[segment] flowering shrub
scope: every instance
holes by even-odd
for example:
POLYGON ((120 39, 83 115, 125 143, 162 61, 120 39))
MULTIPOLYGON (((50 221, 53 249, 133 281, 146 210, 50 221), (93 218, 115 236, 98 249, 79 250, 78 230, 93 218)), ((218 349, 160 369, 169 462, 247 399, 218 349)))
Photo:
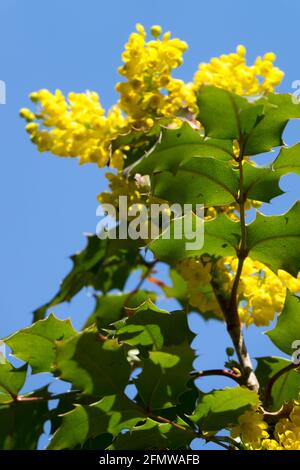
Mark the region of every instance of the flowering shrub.
POLYGON ((119 210, 119 196, 126 196, 129 203, 149 205, 164 202, 168 213, 172 204, 204 204, 204 246, 188 251, 179 236, 165 240, 162 230, 154 240, 149 236, 146 242, 90 236, 84 249, 72 257, 74 267, 63 281, 57 294, 46 304, 35 311, 33 324, 3 340, 25 367, 15 368, 5 359, 0 366, 0 443, 1 448, 35 449, 45 421, 52 421, 50 449, 188 449, 195 437, 231 449, 259 450, 300 449, 299 363, 279 357, 260 357, 254 367, 243 336, 243 330, 251 325, 269 327, 267 335, 279 350, 291 357, 300 332, 300 309, 297 294, 300 290, 300 207, 298 201, 286 214, 265 216, 257 209, 282 193, 279 184, 281 176, 291 172, 299 173, 299 143, 289 148, 283 144, 282 133, 290 119, 300 118, 300 108, 288 94, 278 94, 274 91, 283 78, 283 72, 274 65, 276 56, 270 51, 248 66, 244 46, 239 45, 235 52, 200 64, 192 81, 186 83, 174 76, 188 45, 153 25, 149 40, 143 27, 138 24, 125 46, 119 71, 122 78, 116 86, 120 98, 106 113, 96 92, 71 93, 65 98, 61 91, 40 90, 31 94, 34 109, 21 109, 20 115, 27 121, 26 130, 40 152, 50 152, 61 157, 77 157, 81 163, 95 163, 100 167, 108 167, 109 190, 98 195, 99 203, 109 203, 119 210), (218 369, 194 371, 195 350, 190 346, 194 337, 187 322, 189 311, 223 322, 234 345, 218 369), (48 312, 56 305, 70 300, 87 285, 94 290, 96 304, 82 331, 75 331, 69 320, 60 320, 48 312), (55 395, 44 389, 21 395, 20 391, 26 381, 27 365, 34 373, 45 372, 72 385, 68 393, 55 395), (195 379, 211 375, 226 377, 236 385, 204 394, 195 384, 195 379), (162 296, 175 299, 180 307, 174 312, 162 311, 157 304, 157 288, 162 296), (277 156, 269 166, 260 166, 256 162, 260 155, 278 148, 277 156), (132 272, 140 269, 141 279, 133 291, 126 291, 125 286, 132 272), (158 262, 169 266, 169 284, 159 278, 158 262), (146 280, 156 286, 156 293, 142 288, 146 280), (58 406, 50 411, 47 405, 49 400, 59 400, 58 406), (257 216, 250 224, 248 216, 255 211, 257 216), (152 260, 142 249, 146 247, 153 254, 152 260), (12 436, 12 422, 20 424, 12 436), (127 394, 128 384, 133 385, 134 392, 127 394))

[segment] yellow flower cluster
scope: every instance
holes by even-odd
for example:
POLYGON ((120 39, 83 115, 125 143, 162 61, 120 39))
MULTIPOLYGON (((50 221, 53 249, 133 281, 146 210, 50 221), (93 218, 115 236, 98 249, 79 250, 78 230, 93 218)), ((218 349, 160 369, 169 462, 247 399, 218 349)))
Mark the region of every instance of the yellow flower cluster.
POLYGON ((263 414, 255 410, 250 410, 241 415, 238 419, 238 424, 232 428, 231 433, 231 437, 235 439, 239 437, 247 449, 248 448, 253 449, 257 449, 261 447, 261 443, 263 439, 267 439, 269 435, 267 431, 268 425, 263 418, 263 414))
MULTIPOLYGON (((200 310, 203 314, 208 313, 213 313, 222 318, 222 313, 213 290, 210 284, 212 279, 211 271, 212 263, 209 257, 207 260, 202 258, 187 258, 179 262, 176 266, 177 271, 182 277, 186 281, 190 305, 200 310)), ((223 270, 224 278, 228 274, 223 270)), ((222 280, 226 283, 226 278, 222 280)))
POLYGON ((279 68, 272 65, 276 58, 275 54, 271 52, 267 53, 262 57, 257 57, 253 65, 248 66, 246 62, 246 48, 241 45, 236 48, 236 53, 232 53, 228 55, 222 55, 218 58, 212 58, 210 63, 201 63, 194 77, 195 86, 198 90, 202 85, 211 85, 228 90, 240 95, 259 95, 265 92, 272 92, 276 86, 280 84, 284 74, 279 68))
MULTIPOLYGON (((273 320, 276 313, 281 313, 285 300, 287 287, 293 293, 298 293, 300 290, 300 275, 296 279, 288 273, 282 270, 278 271, 277 275, 266 266, 261 263, 250 258, 246 258, 243 268, 238 291, 239 309, 240 320, 247 326, 254 324, 257 326, 266 326, 273 320)), ((238 262, 237 258, 228 258, 224 260, 226 269, 231 273, 232 283, 234 275, 236 271, 238 262)))
MULTIPOLYGON (((257 326, 267 326, 273 319, 276 313, 281 313, 285 300, 287 287, 293 293, 300 293, 300 274, 296 279, 283 270, 279 270, 277 276, 264 264, 246 257, 243 268, 238 291, 238 298, 239 306, 238 310, 241 322, 248 326, 254 323, 257 326)), ((222 314, 214 292, 210 287, 211 277, 211 269, 212 265, 210 261, 205 263, 200 259, 194 258, 190 258, 182 261, 176 266, 179 273, 187 283, 190 305, 199 309, 202 313, 213 312, 220 317, 222 314)), ((237 267, 238 260, 234 257, 226 257, 218 259, 215 271, 220 285, 222 285, 223 293, 229 295, 231 291, 237 267)))
POLYGON ((181 80, 173 78, 171 74, 174 69, 181 65, 183 54, 188 47, 186 43, 176 38, 172 38, 169 32, 163 34, 160 40, 161 30, 158 26, 152 28, 152 34, 155 40, 146 41, 146 33, 142 25, 138 24, 137 31, 131 34, 122 57, 124 64, 118 71, 126 80, 117 84, 116 88, 120 95, 119 107, 127 114, 132 125, 137 128, 144 127, 153 127, 156 118, 169 117, 174 118, 179 111, 186 108, 192 112, 196 112, 196 99, 194 89, 191 83, 186 84, 181 80))
POLYGON ((300 450, 300 401, 294 401, 292 410, 288 417, 279 419, 274 429, 268 429, 268 425, 263 419, 263 415, 261 412, 253 410, 245 412, 238 420, 238 425, 231 430, 231 437, 235 438, 239 437, 247 449, 252 450, 300 450))
POLYGON ((66 157, 79 157, 81 163, 92 162, 101 167, 108 165, 115 168, 122 169, 127 150, 121 147, 112 152, 112 142, 119 136, 138 129, 146 133, 156 128, 155 124, 173 126, 180 126, 184 118, 194 121, 197 113, 196 92, 203 84, 210 84, 233 91, 242 95, 252 95, 271 90, 280 83, 283 74, 278 68, 273 66, 275 55, 271 53, 265 54, 263 58, 258 57, 253 66, 247 67, 245 56, 246 52, 243 46, 238 46, 236 54, 223 55, 219 58, 214 58, 209 64, 201 64, 193 82, 185 82, 172 76, 172 72, 181 65, 184 53, 188 47, 186 43, 177 38, 171 38, 170 31, 163 34, 159 25, 151 28, 152 39, 147 41, 146 33, 142 25, 138 24, 135 32, 131 34, 122 55, 123 65, 118 69, 124 80, 117 84, 116 88, 120 95, 118 102, 106 114, 99 101, 98 94, 94 92, 78 93, 70 93, 67 100, 59 89, 53 94, 44 89, 31 94, 31 99, 39 106, 36 114, 24 108, 20 112, 22 117, 28 121, 26 129, 40 152, 49 151, 56 155, 66 157), (262 83, 258 77, 263 77, 262 83))
POLYGON ((48 151, 56 155, 64 157, 80 157, 80 163, 92 162, 102 167, 107 164, 118 169, 122 166, 122 153, 120 149, 111 154, 111 141, 118 136, 120 132, 126 130, 126 120, 117 106, 112 107, 106 115, 100 103, 98 94, 94 92, 77 93, 69 93, 67 100, 59 89, 53 94, 46 90, 41 90, 31 94, 31 100, 38 104, 40 109, 34 114, 26 109, 21 109, 20 114, 29 122, 25 128, 30 135, 32 142, 36 144, 40 152, 48 151))
POLYGON ((267 439, 263 440, 261 444, 261 448, 267 450, 300 450, 300 405, 299 401, 295 401, 293 408, 288 418, 283 418, 279 420, 275 427, 274 435, 274 439, 267 439))

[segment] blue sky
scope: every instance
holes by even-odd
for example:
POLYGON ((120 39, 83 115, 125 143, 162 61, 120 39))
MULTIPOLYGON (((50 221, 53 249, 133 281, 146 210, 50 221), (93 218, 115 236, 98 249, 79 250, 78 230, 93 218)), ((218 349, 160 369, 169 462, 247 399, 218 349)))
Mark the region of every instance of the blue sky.
MULTIPOLYGON (((28 93, 41 88, 55 89, 60 88, 63 92, 93 90, 99 91, 102 104, 108 108, 116 99, 114 88, 123 45, 138 21, 147 27, 158 23, 178 37, 187 41, 190 46, 178 76, 190 80, 200 61, 207 61, 213 56, 233 51, 240 42, 247 47, 250 62, 258 55, 273 50, 278 56, 278 65, 287 73, 279 91, 292 92, 291 83, 300 78, 298 59, 300 55, 300 43, 298 39, 300 3, 280 0, 276 2, 221 0, 211 2, 185 0, 143 1, 52 0, 42 2, 38 0, 1 0, 0 7, 0 79, 5 81, 7 89, 7 105, 0 105, 1 136, 0 141, 2 168, 0 174, 1 251, 0 276, 0 337, 4 337, 17 329, 28 325, 31 320, 31 311, 51 297, 71 265, 68 256, 84 246, 83 232, 94 232, 97 221, 95 213, 97 205, 96 195, 106 187, 104 172, 91 165, 79 166, 76 160, 61 159, 45 154, 39 154, 26 135, 23 122, 18 116, 19 107, 28 106, 28 93)), ((192 326, 200 332, 196 343, 200 350, 200 366, 213 367, 222 366, 224 350, 230 343, 216 322, 205 323, 193 317, 192 326)), ((282 187, 289 192, 264 209, 266 213, 279 213, 287 209, 299 195, 299 177, 289 176, 283 180, 282 187)), ((61 317, 72 315, 76 327, 80 326, 94 303, 84 292, 72 304, 59 307, 54 311, 61 317)), ((247 334, 251 351, 258 355, 276 354, 276 350, 262 333, 250 329, 247 334)), ((296 123, 288 127, 284 138, 290 144, 299 139, 300 124, 296 123)))

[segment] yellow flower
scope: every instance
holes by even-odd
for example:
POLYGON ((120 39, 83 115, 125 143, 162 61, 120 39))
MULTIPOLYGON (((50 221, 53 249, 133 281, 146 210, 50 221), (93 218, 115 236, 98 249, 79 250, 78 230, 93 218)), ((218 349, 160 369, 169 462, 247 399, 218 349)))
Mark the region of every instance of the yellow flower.
POLYGON ((246 62, 246 50, 244 46, 240 45, 236 48, 236 53, 232 53, 228 55, 222 55, 218 58, 211 59, 210 63, 201 63, 194 77, 195 88, 198 89, 203 85, 213 85, 233 92, 240 95, 259 95, 266 92, 272 92, 275 87, 279 85, 284 75, 282 71, 272 64, 276 59, 275 53, 267 53, 262 57, 258 57, 253 65, 248 66, 246 62))
POLYGON ((263 415, 258 411, 249 411, 243 414, 239 419, 239 425, 233 428, 230 435, 234 438, 240 437, 244 445, 251 450, 300 450, 300 408, 299 401, 295 400, 293 403, 293 407, 288 417, 282 418, 275 424, 275 429, 271 429, 272 436, 267 432, 268 426, 263 420, 263 415))
MULTIPOLYGON (((300 292, 300 275, 296 278, 281 270, 276 274, 263 264, 248 257, 244 262, 238 290, 238 311, 241 322, 247 326, 254 324, 257 326, 267 326, 274 318, 276 313, 281 313, 284 305, 287 286, 291 292, 296 293, 300 292)), ((213 312, 218 316, 222 316, 221 310, 219 304, 210 284, 212 279, 211 272, 212 262, 203 263, 202 259, 194 258, 188 258, 177 264, 177 270, 187 283, 190 305, 199 309, 202 313, 213 312)), ((225 257, 219 259, 216 264, 215 274, 217 277, 218 285, 222 286, 223 295, 229 296, 232 288, 239 260, 235 257, 225 257)), ((215 216, 214 211, 209 211, 205 219, 209 219, 215 216)))
POLYGON ((35 115, 26 110, 21 110, 22 117, 29 121, 37 120, 27 125, 26 129, 32 140, 41 152, 49 151, 56 155, 66 157, 79 157, 81 163, 94 162, 101 167, 111 162, 112 166, 118 168, 122 168, 122 152, 111 154, 111 143, 120 133, 127 129, 127 123, 120 109, 116 106, 112 107, 106 115, 100 103, 98 94, 94 92, 78 93, 69 93, 67 100, 59 89, 53 94, 46 90, 41 90, 31 95, 31 99, 40 107, 35 115))
POLYGON ((192 112, 196 112, 196 96, 192 85, 185 83, 181 80, 173 78, 171 74, 174 69, 181 65, 183 54, 187 48, 187 44, 176 38, 172 39, 169 33, 165 33, 162 38, 158 39, 162 32, 160 26, 153 26, 150 31, 155 40, 147 41, 145 30, 141 25, 137 25, 137 32, 132 33, 122 55, 124 65, 119 68, 119 72, 126 80, 118 83, 116 89, 120 94, 119 107, 128 115, 130 123, 136 128, 149 127, 149 120, 165 118, 172 118, 184 108, 188 108, 192 112))
MULTIPOLYGON (((126 153, 123 148, 112 145, 117 138, 132 131, 140 130, 145 134, 155 133, 160 125, 172 127, 180 127, 184 119, 188 119, 199 125, 195 117, 198 113, 196 94, 198 89, 204 84, 210 84, 234 91, 239 94, 252 95, 272 90, 280 81, 283 74, 273 63, 277 57, 272 53, 267 53, 262 57, 258 57, 252 66, 246 65, 246 48, 238 45, 236 53, 213 58, 209 64, 201 64, 193 82, 186 82, 173 76, 173 71, 182 64, 184 53, 188 47, 185 42, 177 38, 172 38, 170 32, 162 33, 161 27, 157 25, 151 27, 151 37, 148 41, 145 29, 141 24, 136 24, 136 31, 131 34, 122 55, 123 64, 118 70, 124 80, 115 86, 120 95, 118 102, 106 114, 100 102, 97 92, 69 93, 67 99, 59 89, 52 93, 45 89, 31 93, 30 98, 38 106, 35 113, 25 108, 20 109, 20 115, 29 123, 25 128, 40 152, 48 151, 61 157, 79 157, 81 163, 94 162, 100 167, 107 165, 120 170, 123 166, 126 153)), ((235 205, 225 210, 231 218, 237 220, 235 205)), ((238 144, 234 142, 234 153, 238 152, 238 144)), ((139 144, 132 143, 131 148, 139 144)))
POLYGON ((246 411, 246 412, 238 418, 238 425, 232 428, 231 433, 232 438, 240 437, 243 443, 247 444, 250 448, 254 449, 260 448, 261 440, 270 437, 267 431, 268 427, 267 423, 263 419, 263 415, 255 410, 246 411))

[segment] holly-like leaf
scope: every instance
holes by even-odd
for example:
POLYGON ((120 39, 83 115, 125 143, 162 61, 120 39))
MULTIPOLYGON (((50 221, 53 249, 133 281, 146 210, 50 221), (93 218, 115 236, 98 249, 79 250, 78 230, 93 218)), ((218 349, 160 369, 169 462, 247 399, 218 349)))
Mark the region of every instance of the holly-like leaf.
POLYGON ((145 175, 151 175, 158 172, 169 171, 175 174, 180 166, 193 158, 204 157, 213 157, 219 160, 229 161, 232 157, 232 144, 230 140, 211 139, 203 137, 197 129, 193 129, 189 124, 184 123, 180 129, 173 130, 167 129, 163 129, 161 134, 160 141, 151 151, 137 162, 130 170, 131 174, 139 173, 145 175))
POLYGON ((226 215, 222 214, 210 221, 205 221, 204 226, 204 244, 198 248, 192 249, 187 245, 190 241, 184 235, 180 238, 175 238, 173 234, 176 232, 176 228, 178 223, 180 233, 181 227, 189 226, 190 219, 191 221, 192 232, 197 233, 197 222, 200 226, 199 219, 194 213, 189 220, 176 219, 170 223, 170 239, 165 238, 163 233, 156 239, 149 243, 149 247, 157 259, 173 264, 185 258, 205 254, 216 256, 234 256, 240 240, 240 224, 229 219, 226 215))
POLYGON ((63 415, 62 425, 55 433, 48 448, 51 450, 72 449, 78 445, 82 446, 88 439, 94 438, 102 434, 109 433, 115 436, 124 429, 129 430, 133 428, 137 423, 146 419, 144 412, 132 401, 125 396, 119 395, 110 395, 91 405, 76 405, 75 409, 63 415))
POLYGON ((132 167, 131 173, 146 174, 151 175, 151 186, 153 194, 158 197, 176 203, 204 203, 208 206, 229 204, 234 201, 238 191, 238 175, 226 160, 232 159, 232 146, 231 142, 205 138, 200 135, 199 131, 192 128, 186 123, 178 130, 162 130, 161 140, 153 150, 132 167))
POLYGON ((117 329, 116 334, 120 341, 124 342, 132 346, 150 346, 153 350, 157 351, 161 350, 164 346, 169 346, 181 344, 187 339, 191 342, 194 336, 188 327, 186 312, 180 311, 176 311, 171 313, 157 308, 151 301, 147 301, 136 309, 131 310, 131 316, 117 323, 117 329))
POLYGON ((204 86, 200 91, 198 95, 199 113, 199 119, 204 126, 206 135, 220 139, 238 139, 242 147, 243 154, 248 156, 255 155, 266 152, 277 146, 283 145, 282 135, 288 121, 295 118, 300 118, 300 107, 293 103, 291 95, 270 94, 254 102, 249 102, 248 100, 226 90, 209 86, 204 86))
POLYGON ((0 449, 5 450, 37 450, 38 441, 43 431, 44 424, 50 415, 46 401, 38 401, 16 402, 9 405, 0 405, 0 420, 1 424, 0 429, 0 449))
POLYGON ((50 372, 55 359, 55 342, 63 339, 65 340, 73 336, 77 333, 74 329, 69 319, 65 320, 59 320, 51 313, 47 319, 38 321, 29 327, 23 329, 3 340, 11 348, 15 356, 31 365, 33 373, 44 372, 50 372))
POLYGON ((63 341, 57 344, 56 367, 56 372, 61 379, 72 383, 75 388, 80 390, 85 394, 97 397, 106 395, 110 395, 122 392, 127 384, 130 374, 130 367, 123 347, 118 344, 117 340, 104 340, 99 337, 98 333, 91 331, 86 331, 79 334, 67 341, 63 341))
POLYGON ((287 124, 290 119, 300 118, 300 108, 298 104, 294 104, 290 94, 268 94, 268 96, 261 99, 256 103, 264 105, 264 116, 251 131, 247 136, 244 146, 244 154, 249 156, 270 151, 272 148, 283 145, 282 134, 287 124))
POLYGON ((277 157, 273 163, 273 168, 281 175, 291 173, 295 173, 300 174, 300 143, 298 143, 293 146, 289 147, 282 147, 277 157))
POLYGON ((148 418, 146 423, 140 426, 136 426, 132 431, 121 434, 116 439, 108 448, 108 450, 145 450, 156 449, 160 450, 171 449, 183 449, 188 448, 188 446, 194 437, 193 433, 173 427, 171 424, 159 423, 149 418, 148 418))
POLYGON ((300 345, 300 299, 297 297, 287 292, 287 294, 284 307, 282 313, 278 316, 277 321, 275 328, 266 332, 266 333, 271 340, 280 350, 289 355, 292 356, 295 348, 293 345, 293 343, 298 340, 300 345))
POLYGON ((205 133, 207 136, 219 139, 239 139, 243 132, 254 126, 262 111, 261 107, 250 103, 245 99, 226 90, 211 86, 203 86, 198 94, 199 118, 205 129, 205 133), (240 115, 243 110, 243 116, 240 115), (249 121, 251 124, 249 127, 249 121))
POLYGON ((96 322, 98 329, 107 327, 112 323, 116 322, 126 315, 126 308, 135 309, 144 302, 149 299, 154 301, 157 295, 153 292, 140 290, 132 295, 130 293, 120 294, 114 294, 100 295, 96 297, 96 305, 94 311, 87 320, 85 324, 85 328, 96 322))
POLYGON ((4 362, 6 363, 0 364, 0 403, 11 402, 13 398, 15 398, 25 383, 27 371, 27 367, 22 366, 21 368, 17 369, 12 366, 9 362, 4 362))
POLYGON ((146 409, 152 410, 166 408, 176 405, 179 401, 179 396, 186 391, 195 355, 189 344, 187 342, 174 346, 164 347, 163 351, 150 351, 149 358, 143 361, 143 369, 136 382, 139 395, 146 409))
MULTIPOLYGON (((300 373, 295 370, 290 370, 282 375, 274 382, 271 393, 272 405, 272 410, 279 410, 283 403, 298 398, 300 383, 300 373)), ((263 392, 265 389, 266 385, 274 375, 291 364, 291 362, 283 358, 275 357, 261 357, 257 358, 257 367, 255 372, 263 392)))
POLYGON ((300 203, 298 202, 286 213, 279 216, 268 216, 258 213, 256 219, 247 228, 247 247, 249 256, 260 261, 268 266, 277 274, 278 269, 282 269, 288 272, 294 276, 297 276, 300 266, 300 203))
POLYGON ((156 144, 158 140, 161 130, 161 126, 157 125, 151 128, 151 132, 146 133, 140 130, 136 130, 132 129, 128 134, 121 135, 115 139, 113 139, 111 143, 112 147, 112 152, 121 148, 125 156, 124 161, 125 167, 129 169, 129 167, 138 161, 141 157, 152 149, 156 144))
POLYGON ((251 408, 257 408, 259 401, 258 394, 244 387, 236 387, 234 388, 226 388, 222 390, 217 390, 207 394, 201 393, 194 414, 190 417, 193 422, 197 423, 202 431, 218 431, 236 423, 239 416, 251 408))
POLYGON ((167 200, 172 203, 187 204, 203 204, 207 206, 225 205, 234 202, 237 196, 239 185, 238 174, 229 163, 212 158, 204 158, 194 157, 179 166, 178 170, 175 175, 169 171, 165 171, 153 174, 151 178, 151 185, 154 196, 167 200))
POLYGON ((100 239, 96 235, 87 237, 87 245, 82 251, 72 256, 73 268, 63 280, 59 291, 49 302, 37 309, 34 313, 34 321, 44 318, 48 309, 63 302, 71 300, 83 287, 90 286, 105 293, 114 288, 122 289, 132 269, 136 268, 143 264, 138 248, 131 240, 100 239))
POLYGON ((271 168, 265 167, 259 167, 245 163, 244 166, 244 193, 245 197, 255 200, 265 202, 270 202, 271 199, 284 193, 279 186, 280 173, 276 171, 271 168))

